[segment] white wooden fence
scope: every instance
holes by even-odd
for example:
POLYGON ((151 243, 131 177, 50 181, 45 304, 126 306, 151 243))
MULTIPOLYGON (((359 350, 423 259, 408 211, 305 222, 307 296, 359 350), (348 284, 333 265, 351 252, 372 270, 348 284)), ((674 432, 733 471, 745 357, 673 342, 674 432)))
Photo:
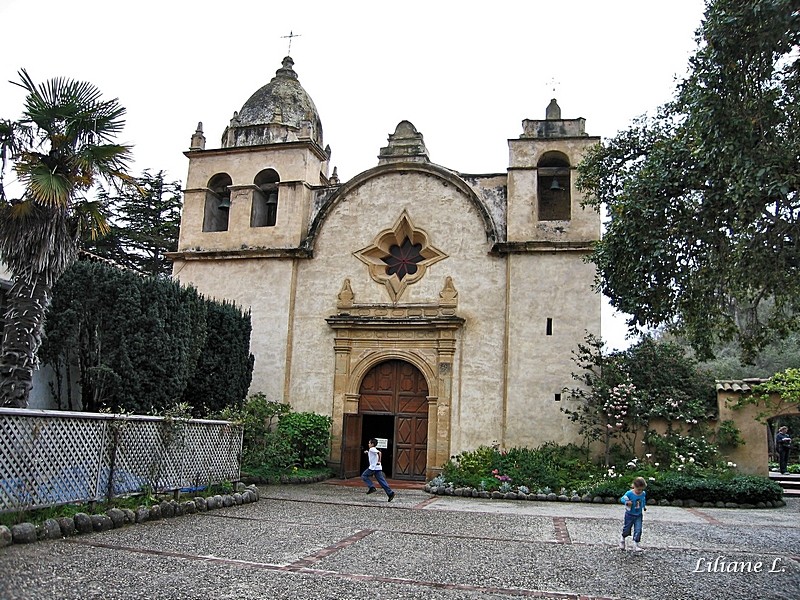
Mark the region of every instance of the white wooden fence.
POLYGON ((76 502, 101 501, 113 496, 141 493, 149 489, 155 492, 185 491, 211 484, 239 480, 243 431, 241 427, 226 421, 168 419, 157 417, 58 411, 0 408, 0 512, 17 511, 76 502))

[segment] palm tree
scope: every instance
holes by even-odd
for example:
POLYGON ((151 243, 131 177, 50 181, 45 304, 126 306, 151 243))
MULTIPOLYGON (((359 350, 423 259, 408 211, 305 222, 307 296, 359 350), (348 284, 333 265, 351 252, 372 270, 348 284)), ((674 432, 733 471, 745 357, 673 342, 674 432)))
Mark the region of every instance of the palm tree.
POLYGON ((0 258, 11 273, 13 281, 9 294, 0 355, 0 406, 26 407, 43 332, 44 318, 54 283, 76 258, 81 236, 102 233, 107 227, 97 202, 87 199, 86 195, 99 180, 113 182, 129 179, 126 164, 130 157, 130 147, 110 142, 123 129, 125 109, 115 100, 102 100, 100 91, 92 84, 57 77, 37 87, 24 69, 19 72, 21 86, 27 93, 22 118, 16 121, 0 120, 0 258), (8 163, 12 165, 21 192, 18 198, 8 198, 2 181, 8 163))

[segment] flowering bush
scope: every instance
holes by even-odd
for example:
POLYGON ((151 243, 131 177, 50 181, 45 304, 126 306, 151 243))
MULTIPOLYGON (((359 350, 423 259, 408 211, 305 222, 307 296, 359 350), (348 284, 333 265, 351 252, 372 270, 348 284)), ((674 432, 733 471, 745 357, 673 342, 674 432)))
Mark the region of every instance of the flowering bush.
POLYGON ((677 345, 659 342, 646 338, 626 351, 604 354, 602 340, 590 335, 574 354, 574 361, 583 371, 572 375, 581 385, 568 391, 571 399, 578 402, 562 407, 562 411, 579 425, 579 432, 589 445, 596 441, 602 443, 605 465, 613 464, 616 445, 628 455, 638 454, 639 436, 654 418, 666 420, 668 435, 674 431, 689 431, 702 426, 704 421, 714 414, 716 401, 713 379, 698 369, 697 364, 677 345))
POLYGON ((679 390, 674 390, 671 395, 660 399, 649 406, 647 410, 647 414, 648 418, 660 417, 671 423, 681 423, 690 426, 697 425, 699 422, 707 417, 707 409, 706 402, 702 400, 689 398, 687 395, 679 390))
POLYGON ((664 465, 664 469, 687 474, 698 474, 707 470, 718 472, 723 472, 729 469, 729 465, 719 453, 717 447, 704 437, 698 437, 672 432, 663 436, 652 430, 645 435, 644 444, 651 450, 654 457, 654 461, 664 465))

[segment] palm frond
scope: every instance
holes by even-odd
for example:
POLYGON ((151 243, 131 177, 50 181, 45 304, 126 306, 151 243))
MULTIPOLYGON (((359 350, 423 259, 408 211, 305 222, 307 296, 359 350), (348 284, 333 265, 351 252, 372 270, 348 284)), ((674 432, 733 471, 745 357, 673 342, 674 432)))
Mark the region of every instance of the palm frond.
POLYGON ((74 186, 70 178, 65 174, 56 170, 52 170, 42 162, 26 162, 20 161, 15 166, 19 180, 26 188, 26 198, 44 206, 54 207, 59 206, 66 207, 69 202, 74 186))
POLYGON ((22 83, 16 84, 28 91, 24 112, 25 120, 35 124, 49 141, 53 142, 55 136, 61 142, 72 146, 76 146, 110 140, 123 129, 126 110, 119 103, 117 99, 109 100, 102 100, 100 90, 91 83, 57 77, 37 86, 30 77, 26 70, 22 69, 19 74, 22 83))
POLYGON ((74 157, 76 166, 81 170, 88 169, 95 169, 101 177, 107 178, 107 174, 116 171, 122 171, 126 170, 128 162, 131 158, 131 146, 112 144, 104 144, 102 145, 89 145, 85 146, 78 151, 74 157))
POLYGON ((101 202, 95 201, 86 201, 74 204, 73 211, 77 221, 78 233, 81 238, 87 237, 93 241, 108 234, 110 230, 109 224, 101 202))

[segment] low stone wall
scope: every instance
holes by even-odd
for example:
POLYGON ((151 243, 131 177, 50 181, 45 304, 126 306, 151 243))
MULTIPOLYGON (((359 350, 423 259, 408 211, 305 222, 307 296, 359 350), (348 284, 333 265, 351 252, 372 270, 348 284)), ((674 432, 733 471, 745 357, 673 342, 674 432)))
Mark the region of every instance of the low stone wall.
POLYGON ((239 483, 235 493, 205 497, 199 497, 181 502, 174 500, 165 500, 149 507, 141 506, 135 510, 129 509, 110 508, 103 514, 94 514, 78 513, 71 517, 62 517, 55 519, 48 519, 39 525, 25 522, 8 527, 0 524, 0 547, 16 544, 32 543, 41 540, 53 540, 88 533, 105 531, 130 525, 201 512, 256 502, 261 498, 257 486, 239 483))
MULTIPOLYGON (((619 498, 586 495, 582 496, 576 495, 572 496, 560 495, 554 493, 542 494, 516 492, 482 491, 472 488, 456 488, 426 484, 424 490, 430 494, 490 499, 541 501, 570 502, 602 504, 619 504, 619 498)), ((770 501, 753 504, 726 502, 700 502, 693 500, 682 500, 678 499, 673 501, 663 500, 647 504, 653 506, 666 506, 700 508, 778 508, 787 505, 781 500, 774 502, 770 501)))

